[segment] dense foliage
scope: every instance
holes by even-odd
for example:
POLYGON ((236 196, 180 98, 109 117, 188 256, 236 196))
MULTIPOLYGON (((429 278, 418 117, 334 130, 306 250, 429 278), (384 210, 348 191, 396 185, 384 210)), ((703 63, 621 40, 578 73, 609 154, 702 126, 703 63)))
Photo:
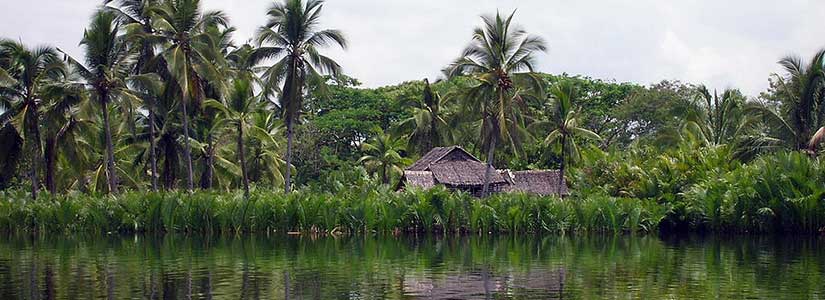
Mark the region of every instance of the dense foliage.
POLYGON ((319 28, 323 0, 286 0, 274 2, 253 44, 235 44, 229 18, 221 11, 203 11, 198 0, 108 0, 92 19, 82 39, 83 59, 77 60, 50 46, 32 47, 13 40, 0 40, 0 185, 5 229, 20 223, 24 229, 73 230, 81 229, 190 231, 213 230, 373 230, 634 231, 654 228, 735 231, 821 231, 825 226, 821 145, 825 137, 825 53, 817 52, 809 62, 790 55, 779 62, 785 71, 772 77, 770 89, 751 99, 734 88, 720 92, 702 86, 668 80, 646 86, 577 76, 544 74, 535 70, 535 58, 547 48, 546 42, 516 25, 514 14, 485 16, 458 59, 444 68, 445 79, 412 81, 380 88, 363 88, 358 80, 344 75, 342 66, 319 52, 328 46, 347 47, 343 32, 319 28), (514 195, 500 195, 481 201, 439 191, 392 194, 404 167, 434 147, 457 144, 496 167, 516 169, 560 168, 575 192, 569 201, 514 195), (452 200, 462 213, 454 216, 418 215, 416 200, 431 198, 452 200), (368 219, 370 201, 393 212, 368 219), (300 220, 292 213, 266 212, 265 205, 304 212, 300 220), (578 213, 587 207, 610 217, 585 217, 578 213), (237 220, 239 206, 251 220, 237 220), (305 212, 306 207, 318 207, 329 212, 305 212), (344 186, 364 193, 340 192, 344 186), (162 209, 172 209, 164 219, 158 211, 162 209))

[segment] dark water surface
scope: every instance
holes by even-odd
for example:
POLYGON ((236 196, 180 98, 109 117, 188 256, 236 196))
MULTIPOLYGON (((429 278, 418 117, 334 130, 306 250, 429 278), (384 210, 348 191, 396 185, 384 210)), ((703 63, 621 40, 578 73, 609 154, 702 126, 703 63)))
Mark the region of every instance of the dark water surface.
POLYGON ((825 299, 825 237, 697 237, 663 238, 655 236, 600 236, 402 237, 363 237, 325 238, 274 236, 222 237, 166 236, 54 237, 0 236, 0 299, 562 299, 825 299))

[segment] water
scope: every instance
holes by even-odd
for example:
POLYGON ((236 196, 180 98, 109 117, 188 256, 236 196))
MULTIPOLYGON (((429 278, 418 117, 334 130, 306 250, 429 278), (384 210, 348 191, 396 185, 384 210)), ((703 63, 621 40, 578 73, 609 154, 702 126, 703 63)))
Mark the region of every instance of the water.
POLYGON ((164 236, 53 237, 0 236, 0 299, 392 299, 773 299, 825 299, 825 238, 817 237, 698 237, 662 238, 655 236, 591 236, 411 237, 365 237, 327 238, 304 236, 196 237, 164 236))

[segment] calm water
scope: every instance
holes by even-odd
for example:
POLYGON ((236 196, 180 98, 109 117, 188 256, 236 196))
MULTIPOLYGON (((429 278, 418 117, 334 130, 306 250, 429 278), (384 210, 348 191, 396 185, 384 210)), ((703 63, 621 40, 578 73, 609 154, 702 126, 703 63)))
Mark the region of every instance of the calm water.
POLYGON ((825 238, 705 237, 673 238, 620 236, 616 237, 458 237, 382 238, 368 237, 328 238, 259 236, 240 238, 170 236, 159 237, 133 236, 105 237, 0 237, 0 299, 409 299, 593 299, 604 298, 627 299, 753 299, 825 299, 825 238))

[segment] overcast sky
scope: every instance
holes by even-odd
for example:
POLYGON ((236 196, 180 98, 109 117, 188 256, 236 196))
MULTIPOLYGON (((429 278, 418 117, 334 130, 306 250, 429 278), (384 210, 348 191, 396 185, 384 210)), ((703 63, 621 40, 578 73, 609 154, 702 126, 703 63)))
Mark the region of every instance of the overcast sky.
MULTIPOLYGON (((776 61, 787 54, 797 54, 806 59, 825 44, 825 1, 819 0, 724 0, 689 0, 677 1, 655 0, 521 0, 328 0, 323 13, 324 27, 344 30, 350 42, 348 51, 326 51, 343 65, 345 72, 371 87, 393 84, 408 80, 438 77, 440 69, 456 57, 469 40, 472 28, 480 23, 478 15, 517 9, 516 22, 532 33, 544 37, 550 48, 549 52, 540 56, 538 69, 542 72, 580 74, 598 78, 649 84, 668 78, 706 84, 713 88, 736 87, 753 96, 766 88, 769 75, 780 71, 776 61)), ((78 44, 89 17, 101 1, 87 0, 5 0, 0 11, 0 36, 21 40, 29 45, 46 43, 60 47, 75 55, 81 54, 78 44)), ((226 10, 238 32, 235 39, 245 42, 265 20, 265 11, 272 2, 268 0, 203 0, 205 8, 226 10)))

